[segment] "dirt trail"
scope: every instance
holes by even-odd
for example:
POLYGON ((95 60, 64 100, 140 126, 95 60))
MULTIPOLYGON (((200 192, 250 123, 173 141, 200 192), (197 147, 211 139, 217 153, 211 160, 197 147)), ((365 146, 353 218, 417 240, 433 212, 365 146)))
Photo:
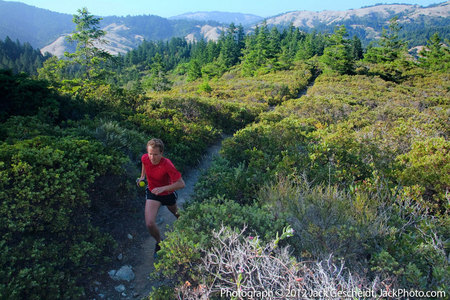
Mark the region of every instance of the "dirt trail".
MULTIPOLYGON (((136 277, 133 282, 134 284, 134 292, 137 293, 139 298, 145 297, 151 291, 153 286, 159 286, 162 282, 150 280, 149 274, 154 270, 153 252, 155 245, 155 240, 149 235, 144 240, 142 244, 142 248, 136 256, 141 258, 140 262, 132 266, 136 277)), ((178 197, 177 204, 181 209, 186 200, 193 194, 194 186, 198 180, 201 172, 210 166, 213 158, 218 152, 220 150, 223 139, 221 140, 209 148, 198 166, 182 175, 186 185, 184 189, 178 191, 178 197)), ((169 211, 166 207, 161 207, 157 216, 157 222, 163 238, 165 237, 165 233, 176 219, 169 211)))

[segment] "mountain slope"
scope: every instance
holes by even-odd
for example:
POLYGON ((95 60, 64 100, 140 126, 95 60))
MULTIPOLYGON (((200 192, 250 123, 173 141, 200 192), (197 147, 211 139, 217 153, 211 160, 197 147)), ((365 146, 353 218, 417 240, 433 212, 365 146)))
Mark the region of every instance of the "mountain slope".
POLYGON ((219 12, 216 11, 212 12, 192 12, 179 15, 168 18, 174 20, 186 19, 186 20, 209 21, 216 21, 220 23, 227 24, 233 23, 236 25, 242 24, 243 25, 248 25, 256 23, 263 20, 262 17, 251 14, 236 13, 224 12, 219 12))
POLYGON ((17 2, 12 2, 0 1, 0 38, 3 39, 8 36, 13 40, 19 39, 22 42, 28 42, 34 47, 40 48, 58 38, 61 34, 71 32, 75 27, 72 21, 72 15, 58 13, 17 2))
MULTIPOLYGON (((165 40, 175 37, 188 37, 192 40, 204 39, 217 39, 221 31, 218 22, 212 21, 207 22, 194 20, 172 20, 152 15, 120 17, 104 17, 100 24, 107 33, 106 39, 110 43, 103 48, 113 54, 124 53, 136 47, 144 40, 165 40)), ((29 42, 33 47, 42 49, 42 51, 61 56, 65 51, 70 50, 70 46, 65 41, 65 37, 75 29, 72 19, 72 15, 62 14, 16 2, 8 2, 0 0, 0 39, 4 39, 8 36, 13 40, 17 39, 23 42, 29 42)))
MULTIPOLYGON (((450 1, 426 7, 404 4, 378 5, 343 11, 323 11, 319 12, 305 11, 293 11, 266 19, 267 26, 287 27, 291 24, 305 31, 332 32, 336 26, 345 25, 350 36, 357 35, 366 47, 374 39, 378 39, 392 17, 397 16, 403 28, 400 36, 408 41, 410 47, 424 45, 429 38, 434 32, 438 32, 443 39, 450 39, 450 1)), ((110 42, 103 48, 113 54, 125 53, 131 49, 135 48, 144 40, 167 40, 173 37, 183 37, 190 41, 195 41, 200 39, 211 40, 217 40, 227 23, 244 24, 254 24, 260 17, 247 14, 215 12, 199 12, 180 15, 168 19, 152 15, 120 17, 105 17, 101 22, 101 28, 107 31, 106 39, 110 42)), ((0 40, 8 36, 13 40, 17 39, 23 42, 29 42, 32 46, 59 56, 71 48, 63 39, 74 30, 75 26, 72 22, 72 15, 57 13, 16 2, 7 2, 0 0, 0 40)))
POLYGON ((412 38, 416 40, 410 41, 410 44, 415 46, 427 40, 430 36, 429 32, 438 31, 443 37, 447 37, 450 33, 450 1, 449 1, 427 7, 423 7, 416 5, 402 4, 378 5, 343 11, 323 11, 319 12, 305 11, 296 11, 290 12, 273 17, 266 20, 268 26, 288 27, 291 24, 306 31, 316 30, 332 32, 336 26, 345 25, 350 35, 356 35, 366 44, 381 35, 382 29, 388 25, 390 19, 397 16, 405 31, 415 31, 415 37, 408 36, 408 34, 404 34, 408 39, 412 38))

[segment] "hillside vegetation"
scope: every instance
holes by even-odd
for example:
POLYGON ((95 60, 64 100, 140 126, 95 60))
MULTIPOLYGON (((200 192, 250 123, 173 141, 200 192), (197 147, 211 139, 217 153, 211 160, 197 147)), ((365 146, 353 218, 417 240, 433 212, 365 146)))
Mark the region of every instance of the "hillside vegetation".
POLYGON ((102 220, 109 214, 133 212, 134 181, 139 172, 139 159, 150 137, 160 137, 167 145, 166 154, 182 172, 200 160, 204 151, 224 133, 235 133, 224 141, 221 153, 196 186, 196 196, 188 203, 164 241, 154 275, 166 278, 170 283, 154 291, 151 296, 156 299, 223 297, 223 292, 238 293, 298 290, 327 292, 369 290, 379 292, 396 289, 448 292, 450 154, 449 145, 450 52, 436 32, 417 60, 409 56, 396 19, 392 21, 377 44, 364 50, 357 38, 349 38, 345 27, 337 27, 333 34, 314 33, 306 34, 292 27, 279 31, 263 25, 249 36, 233 24, 218 42, 189 44, 177 38, 167 42, 148 42, 123 57, 113 57, 95 46, 106 33, 99 29, 99 21, 82 8, 74 18, 76 30, 72 36, 77 51, 66 55, 65 59, 48 58, 36 77, 7 70, 0 71, 0 200, 1 263, 0 298, 17 299, 51 299, 96 297, 89 292, 101 265, 108 261, 116 244, 102 220))

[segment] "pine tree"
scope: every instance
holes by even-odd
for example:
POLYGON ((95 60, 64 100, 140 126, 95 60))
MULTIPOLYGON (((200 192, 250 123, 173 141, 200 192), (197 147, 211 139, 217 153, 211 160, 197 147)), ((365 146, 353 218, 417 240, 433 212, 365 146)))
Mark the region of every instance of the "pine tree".
POLYGON ((382 36, 378 43, 379 47, 369 47, 364 57, 364 61, 372 64, 368 73, 379 76, 385 80, 397 82, 400 82, 406 78, 408 72, 414 64, 407 58, 406 42, 399 37, 399 32, 401 28, 398 22, 398 18, 396 17, 391 19, 389 26, 389 30, 383 29, 382 36))
POLYGON ((345 26, 343 25, 335 29, 335 33, 331 35, 329 39, 330 45, 325 48, 323 56, 321 57, 321 61, 333 70, 338 72, 340 74, 349 74, 353 73, 354 69, 354 59, 350 40, 346 37, 348 36, 345 26))
POLYGON ((299 44, 302 39, 304 39, 304 36, 300 34, 299 30, 294 27, 292 23, 291 23, 288 29, 283 32, 282 36, 285 36, 282 40, 281 51, 279 62, 282 66, 282 68, 288 69, 291 65, 296 56, 296 54, 299 48, 299 44))
POLYGON ((97 45, 103 45, 108 42, 104 39, 106 32, 100 29, 99 26, 101 18, 97 18, 90 14, 86 7, 78 10, 78 14, 73 16, 73 21, 76 25, 75 31, 67 39, 71 42, 76 44, 76 49, 75 53, 65 53, 65 56, 69 58, 74 62, 80 65, 85 71, 85 76, 87 80, 103 80, 106 74, 101 68, 101 64, 111 58, 111 55, 107 52, 97 47, 97 45))
POLYGON ((423 48, 419 53, 419 60, 422 66, 430 69, 435 71, 439 71, 447 72, 450 68, 450 51, 448 46, 443 45, 442 41, 438 33, 435 33, 429 40, 426 47, 423 48))
POLYGON ((151 75, 143 80, 143 86, 146 88, 151 89, 155 91, 165 91, 170 90, 171 84, 167 77, 167 72, 166 72, 162 57, 158 52, 153 59, 153 63, 151 69, 151 75))
POLYGON ((231 23, 226 32, 222 34, 218 42, 220 49, 220 59, 226 68, 228 68, 234 65, 238 62, 240 54, 238 47, 236 35, 236 31, 237 29, 233 23, 231 23))
POLYGON ((296 56, 297 59, 302 60, 306 60, 316 55, 321 56, 324 50, 326 42, 325 41, 325 37, 321 34, 314 31, 309 34, 303 39, 299 42, 298 49, 296 56))
MULTIPOLYGON (((268 60, 270 56, 269 43, 269 32, 265 21, 260 27, 256 27, 254 34, 247 37, 246 44, 244 51, 242 70, 242 74, 245 76, 253 76, 260 69, 267 64, 268 60)), ((264 70, 265 72, 268 70, 264 70)))
POLYGON ((352 53, 354 61, 355 60, 359 60, 363 58, 363 49, 361 41, 356 35, 354 35, 352 40, 351 41, 352 53))
POLYGON ((193 81, 202 76, 201 67, 197 59, 192 59, 189 63, 188 71, 187 76, 187 81, 193 81))
POLYGON ((390 20, 389 29, 387 30, 384 28, 382 32, 382 36, 378 43, 379 43, 379 47, 372 47, 368 49, 364 57, 367 62, 376 63, 392 62, 403 57, 406 52, 406 42, 399 38, 399 32, 401 28, 398 23, 398 19, 399 18, 395 17, 390 20))

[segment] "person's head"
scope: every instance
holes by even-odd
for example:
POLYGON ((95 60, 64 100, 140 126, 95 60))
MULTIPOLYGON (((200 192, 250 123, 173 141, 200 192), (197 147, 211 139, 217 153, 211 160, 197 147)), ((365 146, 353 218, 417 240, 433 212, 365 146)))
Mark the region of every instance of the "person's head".
POLYGON ((147 142, 147 149, 148 155, 152 164, 156 164, 155 165, 159 163, 163 155, 164 149, 164 143, 159 139, 154 138, 147 142))

